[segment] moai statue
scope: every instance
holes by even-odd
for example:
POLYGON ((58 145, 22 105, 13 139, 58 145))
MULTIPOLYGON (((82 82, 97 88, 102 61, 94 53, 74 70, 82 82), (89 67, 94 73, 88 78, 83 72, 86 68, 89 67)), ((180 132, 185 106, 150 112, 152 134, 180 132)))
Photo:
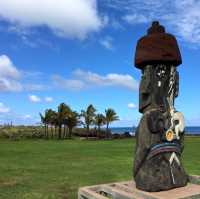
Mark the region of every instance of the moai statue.
POLYGON ((182 63, 181 56, 177 42, 174 36, 165 32, 165 28, 155 21, 149 29, 147 35, 140 39, 137 44, 135 56, 135 66, 141 70, 142 74, 139 92, 139 110, 143 115, 136 131, 136 148, 133 173, 137 188, 145 191, 154 192, 185 186, 188 181, 188 177, 182 165, 181 156, 184 146, 183 142, 184 136, 184 118, 181 112, 177 111, 174 106, 174 99, 178 96, 179 88, 179 74, 176 67, 182 63))

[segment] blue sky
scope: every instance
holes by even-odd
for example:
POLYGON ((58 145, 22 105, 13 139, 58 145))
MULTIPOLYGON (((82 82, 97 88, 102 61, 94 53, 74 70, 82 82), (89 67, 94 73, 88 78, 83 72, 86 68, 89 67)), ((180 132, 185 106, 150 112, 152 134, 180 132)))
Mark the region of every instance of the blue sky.
POLYGON ((34 124, 39 122, 39 112, 43 112, 47 108, 57 109, 57 105, 62 102, 69 104, 72 108, 78 111, 87 107, 91 102, 97 109, 99 113, 110 107, 114 108, 120 117, 120 121, 114 123, 113 126, 131 126, 137 124, 141 116, 138 112, 138 87, 140 79, 140 71, 134 67, 133 62, 135 47, 138 39, 143 36, 153 20, 158 20, 165 26, 166 30, 176 36, 182 53, 183 63, 178 69, 180 73, 180 94, 176 102, 176 108, 184 113, 187 125, 200 125, 200 117, 199 102, 200 94, 198 90, 200 70, 199 64, 200 50, 200 2, 193 0, 128 0, 124 1, 116 0, 42 0, 0 0, 0 120, 1 124, 12 121, 16 124, 34 124))

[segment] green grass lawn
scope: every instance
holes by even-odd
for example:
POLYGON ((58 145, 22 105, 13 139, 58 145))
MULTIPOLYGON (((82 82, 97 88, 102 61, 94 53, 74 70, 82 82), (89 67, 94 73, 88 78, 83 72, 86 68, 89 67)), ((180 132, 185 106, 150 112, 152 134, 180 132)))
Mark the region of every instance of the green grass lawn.
MULTIPOLYGON (((102 141, 83 141, 77 140, 55 141, 16 141, 18 142, 2 140, 0 142, 0 198, 5 199, 53 199, 57 198, 68 199, 76 199, 78 187, 97 184, 119 181, 130 180, 132 176, 133 148, 135 143, 133 139, 124 139, 126 140, 102 141)), ((185 142, 184 163, 187 173, 200 175, 200 137, 196 138, 186 138, 185 142)))

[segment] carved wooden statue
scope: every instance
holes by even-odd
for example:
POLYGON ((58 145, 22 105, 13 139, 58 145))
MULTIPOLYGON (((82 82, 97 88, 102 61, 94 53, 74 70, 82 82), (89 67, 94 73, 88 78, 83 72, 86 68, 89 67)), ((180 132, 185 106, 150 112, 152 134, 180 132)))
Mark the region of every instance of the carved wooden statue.
POLYGON ((176 67, 182 63, 181 56, 175 37, 173 35, 165 33, 165 28, 158 23, 160 22, 153 22, 151 27, 148 30, 148 34, 140 39, 137 44, 135 59, 135 66, 142 71, 142 75, 139 93, 139 110, 143 115, 136 131, 136 148, 134 164, 134 178, 138 189, 152 192, 171 189, 173 188, 185 186, 188 181, 188 177, 183 167, 181 160, 181 156, 184 146, 183 147, 184 129, 184 116, 174 108, 174 99, 178 96, 179 88, 179 75, 176 67))

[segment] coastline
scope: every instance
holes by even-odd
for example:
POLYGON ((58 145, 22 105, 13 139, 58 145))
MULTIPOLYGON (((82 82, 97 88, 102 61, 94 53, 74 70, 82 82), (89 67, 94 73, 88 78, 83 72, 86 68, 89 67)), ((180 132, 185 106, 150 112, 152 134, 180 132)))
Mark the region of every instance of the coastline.
MULTIPOLYGON (((111 127, 110 129, 112 134, 123 134, 128 133, 133 136, 135 135, 136 128, 134 127, 111 127)), ((186 127, 185 134, 185 136, 200 136, 200 127, 186 127)))

